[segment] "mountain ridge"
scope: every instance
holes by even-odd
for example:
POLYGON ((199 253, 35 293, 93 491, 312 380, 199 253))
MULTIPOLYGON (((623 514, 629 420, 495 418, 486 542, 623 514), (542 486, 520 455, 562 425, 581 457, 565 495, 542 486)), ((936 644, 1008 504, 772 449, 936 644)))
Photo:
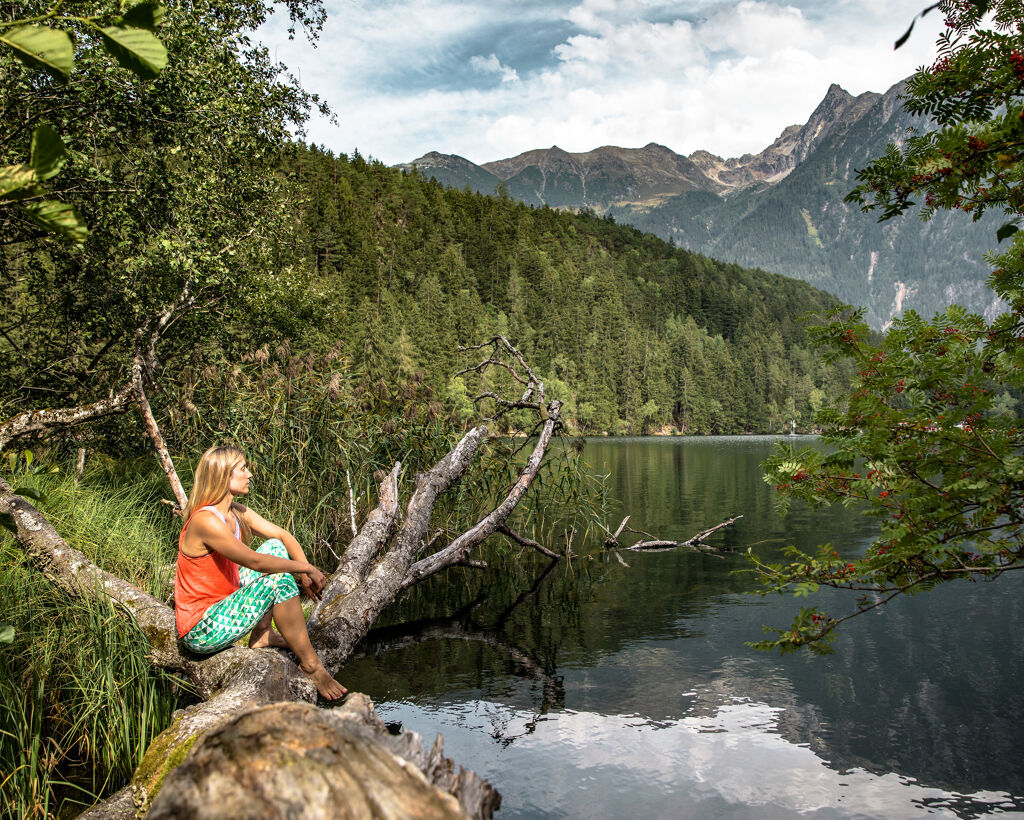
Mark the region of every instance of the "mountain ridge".
POLYGON ((802 279, 864 309, 871 325, 882 330, 909 308, 930 316, 956 301, 991 318, 1003 307, 984 284, 989 272, 982 255, 994 247, 998 215, 987 215, 979 226, 960 214, 943 212, 922 223, 913 211, 881 224, 844 199, 857 182, 856 171, 884 152, 888 143, 901 141, 911 128, 928 128, 929 122, 909 116, 899 102, 905 80, 880 93, 867 91, 855 97, 833 82, 804 124, 787 126, 762 152, 725 159, 701 149, 685 157, 653 142, 641 148, 602 147, 573 154, 557 147, 537 149, 479 166, 464 158, 434 152, 398 167, 418 170, 445 185, 491 193, 499 186, 509 196, 535 206, 593 210, 711 257, 802 279))

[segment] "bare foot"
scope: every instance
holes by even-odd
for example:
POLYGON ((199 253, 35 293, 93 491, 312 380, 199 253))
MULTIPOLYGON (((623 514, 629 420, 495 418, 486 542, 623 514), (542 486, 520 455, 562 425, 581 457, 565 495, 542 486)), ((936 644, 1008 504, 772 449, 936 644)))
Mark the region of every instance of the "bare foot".
POLYGON ((253 640, 250 640, 249 646, 254 649, 258 648, 271 647, 289 648, 287 641, 278 633, 274 630, 270 629, 253 640))
POLYGON ((314 666, 309 666, 300 663, 300 668, 311 678, 322 697, 326 700, 331 701, 339 699, 349 691, 334 679, 318 659, 314 666))

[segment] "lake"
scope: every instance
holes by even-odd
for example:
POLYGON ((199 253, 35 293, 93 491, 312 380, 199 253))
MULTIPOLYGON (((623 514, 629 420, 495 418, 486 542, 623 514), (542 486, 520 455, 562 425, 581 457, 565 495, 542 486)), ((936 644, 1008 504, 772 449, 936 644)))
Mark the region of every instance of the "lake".
MULTIPOLYGON (((772 437, 591 439, 582 455, 597 471, 609 473, 609 489, 635 527, 666 538, 683 539, 739 513, 745 517, 711 537, 710 544, 738 550, 715 556, 684 550, 650 553, 603 551, 599 542, 574 544, 575 559, 552 564, 532 551, 493 561, 485 573, 464 572, 422 585, 397 609, 395 620, 416 619, 414 624, 375 631, 363 647, 368 656, 347 665, 340 677, 346 686, 370 694, 384 720, 400 722, 429 739, 442 732, 449 757, 488 778, 504 795, 499 818, 863 818, 1024 816, 1024 654, 1017 643, 1024 621, 1024 580, 1008 576, 993 583, 952 583, 939 590, 898 601, 844 624, 831 657, 768 654, 744 645, 763 636, 762 624, 788 625, 801 599, 745 595, 756 584, 741 571, 747 546, 768 558, 790 543, 808 549, 827 541, 843 556, 859 556, 878 528, 875 521, 847 509, 774 511, 774 489, 762 482, 759 465, 775 445, 772 437)), ((854 608, 852 595, 826 590, 814 602, 836 615, 854 608)))

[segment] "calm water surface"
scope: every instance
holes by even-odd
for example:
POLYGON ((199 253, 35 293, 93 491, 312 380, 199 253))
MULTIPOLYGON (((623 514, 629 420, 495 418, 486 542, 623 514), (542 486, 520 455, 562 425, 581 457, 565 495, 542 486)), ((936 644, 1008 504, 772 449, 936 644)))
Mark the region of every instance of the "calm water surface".
MULTIPOLYGON (((947 589, 888 605, 847 625, 831 658, 785 656, 752 651, 743 642, 760 639, 762 624, 788 625, 798 601, 743 595, 753 582, 732 572, 746 565, 741 555, 710 556, 687 551, 619 555, 577 543, 578 558, 552 565, 531 553, 493 564, 488 572, 416 588, 394 617, 418 623, 375 632, 363 648, 368 656, 345 667, 343 681, 375 699, 381 714, 427 736, 443 733, 448 755, 490 779, 504 795, 500 818, 863 818, 1024 816, 1024 656, 1018 642, 1024 622, 1021 579, 947 585, 947 589)), ((745 518, 715 536, 712 543, 772 557, 787 543, 810 549, 828 540, 844 557, 860 554, 878 525, 851 510, 795 511, 783 519, 773 511, 773 490, 760 479, 759 463, 772 450, 772 438, 641 439, 588 442, 583 457, 598 470, 610 473, 610 487, 637 528, 680 539, 741 512, 745 518)), ((819 605, 846 612, 853 600, 834 592, 817 595, 819 605)))

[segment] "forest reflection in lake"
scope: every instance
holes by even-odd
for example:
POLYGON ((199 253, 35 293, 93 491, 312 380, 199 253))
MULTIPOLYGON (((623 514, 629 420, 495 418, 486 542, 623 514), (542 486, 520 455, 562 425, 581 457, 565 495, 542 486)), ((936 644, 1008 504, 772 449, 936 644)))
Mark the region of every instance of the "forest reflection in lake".
MULTIPOLYGON (((795 510, 783 519, 773 510, 773 490, 762 482, 758 463, 771 451, 772 438, 737 438, 599 440, 587 442, 584 459, 609 476, 610 487, 636 528, 680 539, 741 512, 745 518, 715 536, 713 543, 740 551, 719 557, 686 551, 620 554, 627 566, 597 544, 577 545, 575 561, 551 564, 533 553, 491 562, 490 571, 437 579, 414 590, 391 616, 396 626, 373 633, 362 648, 365 657, 344 668, 344 683, 373 697, 382 715, 428 736, 443 732, 449 755, 492 780, 505 796, 500 817, 851 817, 978 816, 990 813, 1024 813, 1024 707, 1019 696, 1024 659, 1016 641, 1024 622, 1020 579, 957 585, 902 601, 850 622, 828 659, 754 652, 743 642, 760 638, 762 623, 786 624, 800 601, 745 595, 753 581, 733 572, 746 566, 741 553, 748 547, 772 557, 787 543, 809 548, 829 540, 843 556, 861 552, 878 524, 849 509, 795 510)), ((844 612, 854 604, 848 595, 819 593, 818 604, 844 612)))

